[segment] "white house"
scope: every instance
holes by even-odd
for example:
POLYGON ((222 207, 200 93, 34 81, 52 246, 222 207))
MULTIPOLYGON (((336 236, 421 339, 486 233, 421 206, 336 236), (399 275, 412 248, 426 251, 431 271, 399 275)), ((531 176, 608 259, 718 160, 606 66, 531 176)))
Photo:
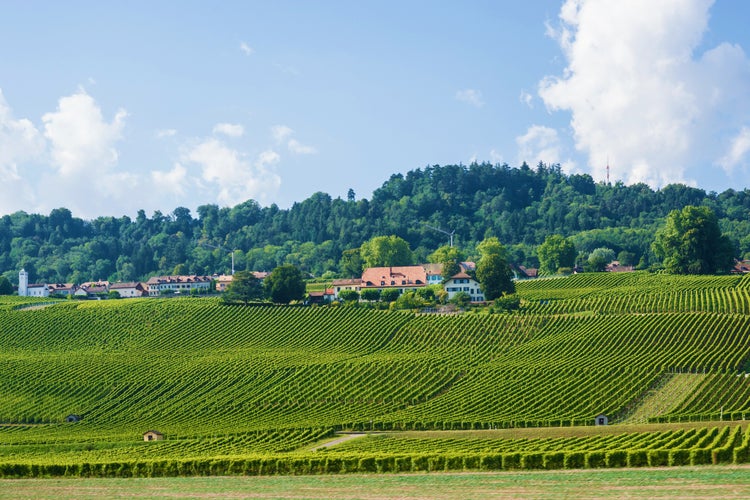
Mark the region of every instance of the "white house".
POLYGON ((141 297, 147 293, 145 288, 142 283, 138 282, 122 282, 120 283, 114 283, 109 286, 109 291, 115 291, 119 294, 121 298, 126 298, 141 297))
POLYGON ((19 273, 19 279, 18 294, 19 296, 36 297, 49 297, 49 289, 46 284, 28 284, 28 273, 23 268, 19 273))
POLYGON ((362 282, 361 278, 349 278, 347 279, 336 279, 332 281, 333 298, 338 300, 339 292, 346 290, 350 290, 355 291, 359 293, 361 289, 362 282))
POLYGON ((210 276, 202 276, 192 275, 190 276, 157 276, 150 278, 147 282, 149 296, 158 296, 170 289, 170 293, 189 294, 192 290, 209 291, 212 280, 210 276))
POLYGON ((478 282, 465 272, 461 271, 445 282, 444 289, 447 292, 449 301, 457 294, 461 292, 467 293, 470 297, 471 302, 484 302, 485 298, 478 282))

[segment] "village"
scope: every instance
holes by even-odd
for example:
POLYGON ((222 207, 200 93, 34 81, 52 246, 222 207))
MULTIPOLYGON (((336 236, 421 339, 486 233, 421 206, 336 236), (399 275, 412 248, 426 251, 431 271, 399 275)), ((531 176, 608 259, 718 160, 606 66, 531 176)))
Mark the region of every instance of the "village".
MULTIPOLYGON (((50 297, 88 299, 152 297, 162 297, 176 295, 199 295, 225 292, 234 278, 232 274, 154 276, 143 282, 111 282, 104 280, 85 282, 80 284, 66 283, 29 283, 29 273, 23 269, 19 273, 18 295, 29 297, 50 297)), ((340 300, 340 292, 353 291, 359 294, 364 290, 376 290, 395 289, 400 294, 433 285, 442 285, 449 299, 462 292, 468 294, 472 303, 483 303, 485 299, 477 280, 470 275, 476 268, 474 262, 461 262, 460 271, 446 280, 442 275, 442 265, 433 263, 407 266, 376 267, 365 269, 361 278, 333 279, 323 291, 309 291, 308 296, 309 303, 322 303, 340 300)), ((262 283, 269 273, 256 271, 251 273, 262 283)), ((536 270, 521 269, 525 277, 536 277, 536 270)))

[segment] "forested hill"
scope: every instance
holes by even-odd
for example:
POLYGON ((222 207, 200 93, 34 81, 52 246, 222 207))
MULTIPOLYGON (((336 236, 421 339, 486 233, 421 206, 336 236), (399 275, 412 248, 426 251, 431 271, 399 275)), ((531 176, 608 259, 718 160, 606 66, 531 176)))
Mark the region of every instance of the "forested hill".
POLYGON ((654 262, 649 249, 656 228, 669 211, 688 205, 708 205, 717 213, 723 230, 735 242, 737 257, 750 254, 750 190, 728 190, 719 194, 683 185, 669 185, 657 191, 644 184, 595 183, 589 175, 564 175, 558 166, 517 167, 486 164, 431 166, 392 176, 367 199, 357 199, 351 189, 346 200, 319 192, 287 209, 260 206, 253 199, 231 208, 202 204, 195 214, 181 206, 168 215, 157 211, 149 217, 141 209, 136 217, 100 217, 91 221, 76 218, 65 208, 55 209, 48 215, 19 212, 0 218, 0 271, 15 283, 21 266, 30 272, 33 282, 80 282, 98 279, 130 281, 156 274, 206 274, 228 272, 233 249, 236 269, 269 270, 282 263, 292 263, 317 276, 327 272, 338 272, 342 251, 356 247, 373 236, 395 234, 407 240, 420 260, 448 241, 448 236, 434 228, 455 232, 455 241, 471 257, 475 243, 488 236, 496 236, 511 249, 511 258, 518 264, 535 265, 535 247, 550 233, 571 236, 579 251, 589 251, 600 246, 632 252, 643 266, 654 262))

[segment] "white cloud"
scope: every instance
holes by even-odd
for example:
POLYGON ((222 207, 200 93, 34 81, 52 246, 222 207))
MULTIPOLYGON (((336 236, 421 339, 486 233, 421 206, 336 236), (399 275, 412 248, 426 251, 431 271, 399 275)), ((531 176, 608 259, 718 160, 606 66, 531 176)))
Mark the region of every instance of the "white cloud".
POLYGON ((123 109, 118 110, 111 123, 105 122, 100 108, 93 98, 84 92, 80 91, 73 95, 60 98, 57 111, 43 114, 45 137, 50 141, 52 160, 61 175, 72 175, 78 173, 85 173, 96 175, 117 162, 118 152, 114 146, 121 136, 127 114, 123 109))
POLYGON ((750 128, 745 126, 740 131, 732 140, 727 152, 724 156, 716 162, 730 175, 736 167, 747 164, 747 157, 750 150, 750 128))
POLYGON ((541 161, 547 164, 551 164, 560 163, 561 156, 560 151, 561 146, 559 137, 556 130, 545 126, 534 125, 529 128, 525 134, 516 138, 516 142, 519 148, 519 155, 518 159, 519 163, 525 162, 532 167, 541 161))
POLYGON ((156 131, 155 135, 157 139, 160 139, 168 137, 172 137, 176 135, 178 130, 174 129, 161 129, 156 131))
POLYGON ((457 91, 455 96, 457 100, 467 103, 475 107, 480 108, 485 104, 483 100, 481 91, 474 89, 466 89, 457 91))
POLYGON ((317 150, 314 147, 301 144, 295 139, 290 139, 287 144, 289 151, 295 154, 316 154, 317 150))
POLYGON ((170 171, 152 171, 150 175, 155 190, 159 193, 167 192, 179 197, 185 196, 188 183, 186 168, 176 162, 174 166, 170 171))
POLYGON ((700 55, 694 54, 707 27, 711 0, 680 0, 657 2, 646 0, 567 0, 560 10, 560 26, 549 31, 557 40, 567 60, 567 66, 562 76, 548 77, 540 82, 539 94, 550 111, 565 110, 571 113, 571 124, 577 149, 585 153, 594 177, 604 179, 607 158, 619 168, 626 182, 644 181, 654 186, 683 181, 700 173, 701 165, 714 163, 719 156, 717 130, 739 129, 750 108, 746 83, 750 80, 750 65, 740 47, 723 44, 700 55))
POLYGON ((244 134, 244 130, 243 126, 239 124, 219 123, 214 126, 213 131, 214 134, 223 134, 230 137, 240 137, 244 134))
POLYGON ((7 103, 0 88, 0 213, 9 213, 21 209, 29 211, 34 208, 35 196, 32 187, 24 176, 23 165, 27 162, 34 161, 42 158, 46 148, 45 140, 29 119, 15 119, 11 109, 7 103))
POLYGON ((494 149, 493 148, 490 152, 490 161, 494 164, 500 164, 504 163, 504 160, 503 155, 494 149))
POLYGON ((188 149, 183 156, 183 161, 195 163, 201 167, 202 179, 218 191, 217 196, 218 201, 226 205, 234 205, 251 198, 264 202, 276 193, 281 183, 281 179, 273 167, 279 162, 279 155, 273 151, 265 151, 260 154, 255 161, 250 161, 246 156, 215 138, 208 138, 188 149))
POLYGON ((283 125, 278 125, 271 127, 271 134, 276 144, 279 145, 286 143, 287 149, 294 154, 317 154, 317 149, 311 146, 305 145, 301 143, 297 140, 290 137, 294 134, 294 130, 287 126, 283 125))
POLYGON ((281 144, 287 138, 292 135, 294 131, 290 127, 283 125, 278 125, 271 127, 272 136, 277 144, 281 144))
POLYGON ((240 49, 246 56, 250 56, 254 53, 254 49, 247 44, 247 43, 243 41, 243 42, 240 43, 240 49))
POLYGON ((519 96, 519 101, 525 104, 528 108, 533 108, 533 98, 532 94, 531 94, 525 90, 522 90, 519 96))

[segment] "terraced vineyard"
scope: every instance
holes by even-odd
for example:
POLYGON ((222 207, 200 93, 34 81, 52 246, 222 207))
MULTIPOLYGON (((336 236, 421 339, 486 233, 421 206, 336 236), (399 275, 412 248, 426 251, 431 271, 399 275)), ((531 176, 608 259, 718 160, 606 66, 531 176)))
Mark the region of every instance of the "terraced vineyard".
POLYGON ((738 425, 719 441, 707 442, 711 427, 689 434, 637 433, 622 441, 504 442, 418 443, 393 437, 359 440, 325 450, 309 451, 314 444, 340 430, 371 431, 446 430, 593 425, 596 414, 605 413, 615 425, 637 414, 639 421, 676 422, 723 420, 743 421, 750 413, 750 283, 746 276, 681 277, 643 273, 599 274, 518 283, 523 308, 516 314, 488 314, 486 310, 447 316, 343 307, 260 307, 224 306, 217 299, 194 298, 67 301, 35 309, 33 300, 14 298, 0 302, 0 475, 127 475, 237 472, 248 473, 371 470, 424 470, 488 468, 531 467, 530 463, 564 466, 565 458, 543 458, 549 453, 578 453, 570 464, 589 466, 698 463, 747 460, 747 433, 738 425), (168 440, 144 444, 141 434, 152 428, 164 433, 168 440), (67 415, 80 415, 81 422, 65 423, 67 415), (211 470, 211 460, 230 460, 211 470), (542 453, 527 464, 523 456, 542 453), (447 456, 461 456, 448 466, 447 456), (608 461, 606 453, 621 453, 608 461), (659 405, 658 393, 668 402, 659 405))

